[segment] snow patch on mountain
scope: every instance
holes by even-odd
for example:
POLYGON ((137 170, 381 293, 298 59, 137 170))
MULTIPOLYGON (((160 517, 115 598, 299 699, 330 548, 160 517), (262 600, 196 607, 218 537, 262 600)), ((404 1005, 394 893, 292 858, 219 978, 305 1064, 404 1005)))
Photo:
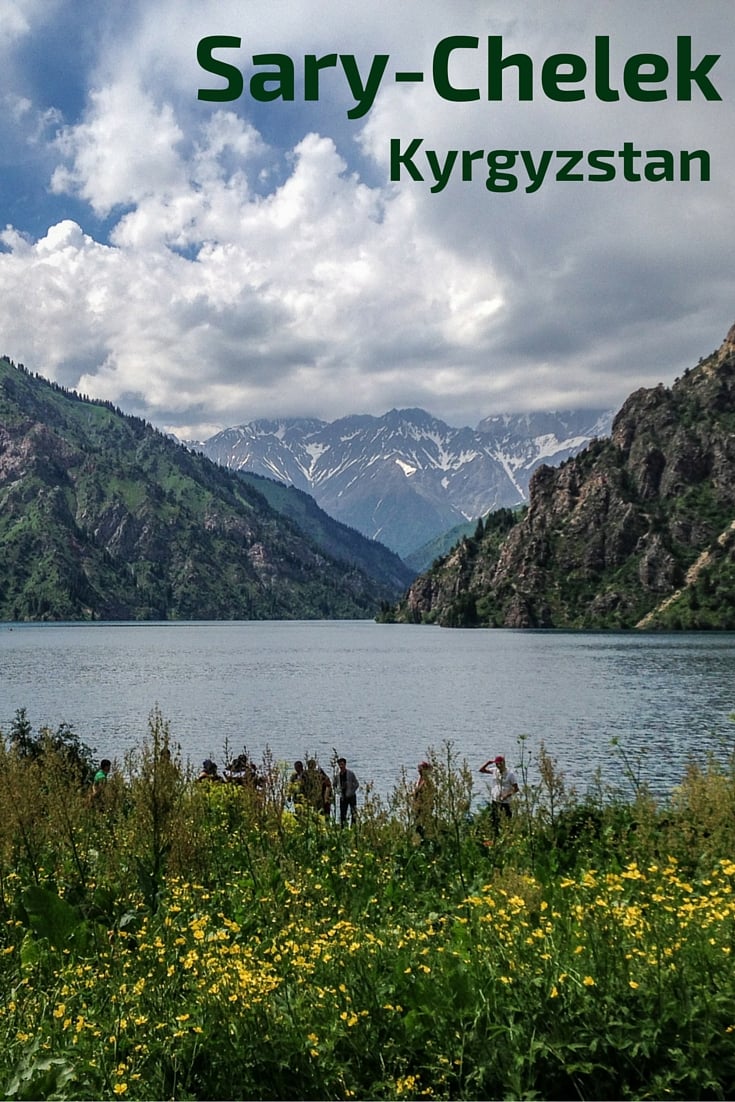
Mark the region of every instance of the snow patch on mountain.
POLYGON ((526 501, 531 473, 544 462, 556 465, 580 451, 593 438, 609 435, 613 411, 592 410, 497 415, 482 420, 476 428, 450 426, 420 409, 393 410, 380 417, 356 414, 331 423, 309 418, 261 420, 226 430, 194 447, 222 465, 253 471, 292 484, 312 495, 326 512, 372 538, 378 538, 403 556, 460 522, 477 518, 503 506, 514 506, 526 501))

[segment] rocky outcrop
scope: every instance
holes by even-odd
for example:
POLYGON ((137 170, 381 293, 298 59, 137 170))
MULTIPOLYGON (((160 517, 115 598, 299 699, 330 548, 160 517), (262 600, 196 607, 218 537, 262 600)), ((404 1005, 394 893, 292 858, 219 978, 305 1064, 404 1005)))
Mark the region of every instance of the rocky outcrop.
POLYGON ((631 627, 636 626, 729 627, 735 591, 734 540, 721 538, 735 516, 735 325, 720 348, 668 388, 662 385, 632 393, 614 419, 610 440, 596 441, 556 470, 542 466, 530 481, 528 510, 500 544, 486 538, 467 539, 427 575, 415 581, 396 617, 445 624, 465 623, 517 627, 631 627), (703 556, 703 567, 692 575, 689 568, 703 556))

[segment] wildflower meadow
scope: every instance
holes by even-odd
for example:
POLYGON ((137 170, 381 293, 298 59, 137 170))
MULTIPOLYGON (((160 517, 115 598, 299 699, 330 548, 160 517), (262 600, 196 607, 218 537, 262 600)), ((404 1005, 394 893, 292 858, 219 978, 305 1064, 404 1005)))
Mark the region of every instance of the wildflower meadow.
POLYGON ((22 712, 0 745, 0 1093, 6 1099, 721 1099, 735 1097, 735 759, 693 761, 677 791, 660 801, 632 776, 625 790, 572 791, 545 750, 529 761, 519 739, 517 771, 522 782, 513 817, 496 828, 472 789, 476 779, 451 743, 427 755, 433 767, 433 803, 421 834, 414 820, 411 779, 405 778, 386 802, 377 799, 363 779, 356 825, 344 827, 291 800, 289 765, 263 758, 257 786, 195 782, 163 717, 154 711, 138 750, 116 764, 102 792, 90 788, 90 753, 69 730, 32 732, 22 712))

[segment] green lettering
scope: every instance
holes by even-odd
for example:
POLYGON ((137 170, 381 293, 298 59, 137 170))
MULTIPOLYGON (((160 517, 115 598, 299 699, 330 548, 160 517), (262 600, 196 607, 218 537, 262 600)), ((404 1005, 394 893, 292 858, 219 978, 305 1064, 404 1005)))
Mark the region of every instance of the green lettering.
POLYGON ((347 112, 348 118, 353 119, 362 117, 371 109, 389 60, 389 54, 379 54, 374 57, 365 83, 363 84, 360 72, 355 59, 353 55, 340 55, 340 61, 343 67, 351 91, 357 104, 347 112))
POLYGON ((610 52, 608 36, 595 36, 595 91, 597 98, 604 102, 614 102, 619 100, 620 96, 619 92, 610 86, 610 52))
POLYGON ((562 182, 572 182, 585 180, 582 172, 574 171, 583 159, 583 152, 580 150, 558 150, 556 154, 558 158, 567 158, 557 171, 556 176, 556 180, 562 182))
POLYGON ((503 41, 502 36, 488 36, 488 101, 501 101, 503 97, 503 87, 502 78, 504 69, 514 65, 518 70, 518 99, 522 101, 529 101, 533 99, 533 61, 528 55, 519 53, 503 57, 503 41))
POLYGON ((422 138, 414 138, 402 154, 400 139, 392 138, 390 145, 390 178, 392 182, 399 181, 401 176, 401 166, 405 167, 411 178, 415 181, 423 181, 424 177, 414 163, 412 158, 418 151, 423 142, 422 138))
POLYGON ((633 182, 637 182, 641 180, 641 176, 634 170, 634 161, 641 156, 641 151, 634 148, 633 142, 624 142, 623 148, 619 150, 617 155, 623 159, 624 176, 627 181, 633 182))
POLYGON ((612 181, 616 175, 614 163, 610 163, 609 159, 614 157, 614 151, 609 149, 595 149, 590 151, 588 158, 588 163, 591 169, 597 170, 596 174, 590 174, 587 179, 594 182, 612 181))
POLYGON ((692 84, 696 84, 706 100, 711 101, 720 101, 721 97, 707 75, 721 55, 706 55, 695 68, 692 68, 692 49, 690 36, 677 36, 677 99, 689 102, 692 98, 692 84))
POLYGON ((463 150, 462 155, 462 181, 471 181, 473 178, 473 162, 476 160, 483 160, 485 155, 483 150, 470 151, 468 150, 463 150))
POLYGON ((293 101, 295 97, 295 81, 294 66, 291 58, 282 53, 256 55, 252 57, 255 65, 272 65, 276 67, 276 71, 256 74, 251 78, 249 88, 252 98, 259 102, 269 102, 280 98, 286 101, 293 101), (275 87, 269 88, 272 83, 275 87))
POLYGON ((516 190, 518 185, 517 175, 513 171, 519 151, 513 150, 496 149, 491 151, 487 155, 486 162, 488 169, 485 186, 488 191, 495 192, 507 191, 512 192, 516 190))
POLYGON ((643 84, 663 81, 669 74, 669 64, 665 58, 657 54, 638 54, 628 59, 624 67, 623 81, 626 93, 632 99, 643 102, 651 102, 667 99, 667 93, 666 89, 647 90, 642 88, 643 84), (651 71, 647 73, 643 71, 643 66, 651 65, 651 71))
POLYGON ((700 149, 699 150, 689 151, 683 150, 680 154, 680 174, 682 181, 690 182, 691 178, 690 168, 692 161, 699 161, 699 180, 702 182, 709 182, 711 178, 710 169, 710 155, 706 150, 700 149))
POLYGON ((447 101, 458 102, 474 101, 480 98, 480 93, 478 89, 459 89, 454 87, 449 78, 449 61, 452 53, 458 49, 478 49, 479 39, 473 36, 450 36, 440 41, 434 50, 433 61, 433 82, 437 94, 447 101))
POLYGON ((674 169, 674 161, 673 154, 668 150, 660 149, 662 150, 650 150, 646 151, 647 162, 644 166, 644 175, 647 180, 652 182, 671 181, 675 180, 674 169))
POLYGON ((433 150, 426 150, 426 156, 428 165, 436 182, 430 189, 433 194, 444 190, 448 182, 455 163, 458 156, 458 150, 449 150, 443 164, 439 160, 437 153, 433 150))
POLYGON ((576 83, 583 80, 587 72, 587 65, 584 59, 578 55, 572 54, 558 54, 548 57, 542 67, 541 83, 545 94, 550 99, 562 102, 569 102, 585 99, 585 93, 583 89, 562 90, 559 84, 572 82, 576 83), (563 66, 568 66, 570 70, 564 74, 561 70, 563 66))
POLYGON ((306 55, 304 61, 304 101, 315 101, 319 99, 319 74, 322 69, 337 66, 337 53, 318 58, 314 55, 306 55))
POLYGON ((542 151, 538 165, 535 164, 531 151, 527 150, 521 150, 520 155, 530 180, 530 183, 526 186, 525 191, 530 194, 538 190, 543 183, 552 157, 552 151, 548 150, 542 151))
POLYGON ((198 99, 205 101, 224 102, 238 99, 243 93, 243 79, 241 71, 237 68, 227 63, 214 58, 213 51, 220 48, 240 48, 242 38, 222 35, 204 37, 199 41, 197 49, 197 60, 201 68, 217 76, 224 77, 227 81, 227 87, 218 89, 198 89, 198 99))

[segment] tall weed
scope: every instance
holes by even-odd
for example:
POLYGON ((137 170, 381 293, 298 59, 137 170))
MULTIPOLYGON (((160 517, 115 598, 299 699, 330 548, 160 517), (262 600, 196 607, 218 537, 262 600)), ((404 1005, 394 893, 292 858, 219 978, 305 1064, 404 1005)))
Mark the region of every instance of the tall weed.
POLYGON ((735 777, 732 762, 694 761, 671 798, 658 803, 644 785, 575 793, 543 746, 534 759, 520 740, 515 768, 523 784, 512 817, 495 833, 487 813, 473 803, 474 777, 451 742, 426 754, 433 767, 430 829, 417 833, 412 800, 413 778, 405 777, 386 806, 363 787, 357 825, 348 829, 288 801, 288 767, 264 755, 257 786, 197 783, 156 710, 139 750, 116 765, 102 801, 90 800, 86 781, 49 739, 27 756, 7 738, 0 746, 0 984, 0 1092, 7 1098, 570 1098, 726 1098, 735 1093, 735 980, 735 864, 732 859, 735 777))

